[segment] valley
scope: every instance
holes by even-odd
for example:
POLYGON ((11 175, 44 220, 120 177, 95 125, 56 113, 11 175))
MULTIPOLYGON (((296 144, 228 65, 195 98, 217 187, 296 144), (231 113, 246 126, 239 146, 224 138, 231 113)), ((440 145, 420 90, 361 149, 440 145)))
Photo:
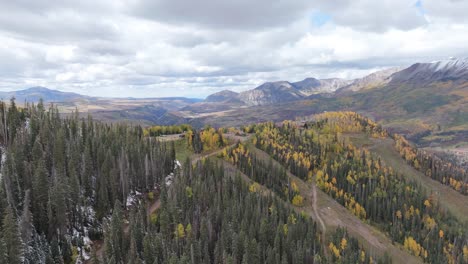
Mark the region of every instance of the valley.
POLYGON ((19 238, 7 234, 18 234, 27 245, 39 245, 21 252, 26 260, 40 254, 40 263, 56 258, 72 262, 101 263, 106 259, 125 261, 197 261, 213 262, 222 257, 221 247, 232 261, 285 262, 289 263, 306 262, 332 263, 339 261, 369 263, 419 263, 462 262, 468 258, 466 204, 467 196, 431 179, 417 171, 401 158, 386 130, 368 118, 352 112, 331 112, 305 117, 298 121, 258 123, 237 128, 208 127, 198 130, 188 125, 144 127, 121 123, 108 123, 80 117, 75 114, 63 118, 55 108, 47 109, 40 103, 20 109, 13 105, 0 107, 8 118, 6 127, 0 127, 0 135, 7 154, 2 166, 0 210, 4 216, 4 235, 0 236, 0 242, 7 241, 9 250, 23 250, 19 238), (13 209, 21 212, 18 226, 5 224, 14 216, 13 209), (24 151, 32 147, 31 155, 24 151), (54 246, 56 250, 42 250, 54 246), (22 165, 16 162, 24 158, 22 165), (299 245, 294 248, 285 245, 299 245))
POLYGON ((10 218, 14 210, 23 212, 22 221, 30 222, 32 229, 23 227, 18 230, 29 244, 55 246, 57 251, 24 251, 26 259, 40 253, 46 258, 62 258, 68 262, 99 263, 110 256, 124 260, 166 261, 217 262, 221 247, 235 263, 241 259, 278 260, 289 263, 310 259, 320 263, 333 263, 339 260, 386 263, 463 262, 468 258, 466 234, 468 222, 468 185, 463 150, 467 134, 465 115, 467 104, 465 74, 456 71, 457 80, 446 81, 452 73, 448 63, 444 75, 426 75, 431 65, 414 65, 406 69, 391 69, 352 81, 306 79, 299 82, 271 82, 242 93, 223 91, 209 96, 204 100, 181 98, 99 98, 55 91, 42 87, 6 94, 29 103, 3 104, 4 118, 0 134, 7 155, 2 164, 3 198, 0 209, 10 218), (251 229, 263 230, 247 216, 238 216, 244 213, 255 214, 274 227, 274 241, 251 229), (283 249, 280 254, 273 254, 274 248, 283 247, 286 241, 310 246, 299 250, 283 249), (238 240, 235 248, 208 234, 214 232, 238 240), (309 229, 310 236, 288 236, 288 228, 309 229), (244 233, 242 239, 224 230, 226 222, 244 233), (228 221, 226 214, 235 214, 244 224, 228 221), (23 155, 26 162, 25 168, 14 162, 23 155), (272 207, 284 213, 271 219, 272 207), (35 207, 25 207, 32 194, 35 207), (247 206, 254 200, 260 210, 247 206), (231 190, 225 199, 224 187, 231 190), (220 202, 231 205, 220 209, 220 202), (238 190, 244 198, 236 199, 238 190), (170 249, 160 246, 169 242, 170 249), (251 208, 241 214, 240 208, 251 208), (72 193, 80 193, 84 198, 79 198, 72 193), (48 199, 38 192, 48 193, 48 199), (266 203, 270 205, 269 209, 261 207, 266 203), (47 208, 47 215, 39 208, 47 208))
POLYGON ((263 0, 245 1, 220 0, 212 1, 157 0, 77 1, 0 1, 0 264, 468 264, 468 44, 468 1, 403 0, 381 1, 306 1, 263 0))
POLYGON ((187 123, 200 128, 208 124, 217 127, 228 127, 261 122, 290 120, 327 111, 352 110, 373 118, 390 131, 403 134, 419 146, 431 151, 453 154, 463 162, 463 150, 468 140, 468 111, 468 73, 466 59, 452 59, 431 63, 417 63, 407 68, 392 68, 380 71, 358 79, 353 80, 308 78, 298 82, 277 81, 265 83, 253 89, 239 93, 227 90, 210 95, 206 99, 170 98, 99 98, 61 92, 39 87, 17 92, 3 93, 2 98, 7 99, 14 96, 20 104, 26 101, 37 103, 40 97, 47 104, 53 103, 65 114, 78 110, 83 117, 92 113, 94 118, 108 122, 117 122, 122 121, 145 125, 159 124, 164 125, 183 124, 187 123))

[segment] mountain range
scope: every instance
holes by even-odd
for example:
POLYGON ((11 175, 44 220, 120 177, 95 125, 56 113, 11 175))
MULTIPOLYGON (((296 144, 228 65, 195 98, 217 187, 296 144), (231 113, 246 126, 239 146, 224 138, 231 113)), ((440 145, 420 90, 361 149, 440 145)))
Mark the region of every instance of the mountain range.
POLYGON ((104 98, 87 96, 74 93, 62 92, 41 87, 35 87, 24 90, 0 93, 0 98, 7 99, 15 97, 17 102, 36 102, 41 98, 47 103, 53 102, 65 113, 77 109, 84 114, 92 112, 95 117, 107 121, 129 121, 142 124, 168 124, 189 123, 195 126, 203 126, 207 124, 218 126, 235 126, 249 122, 278 121, 304 116, 324 111, 343 110, 351 110, 360 112, 372 117, 392 130, 406 134, 421 145, 442 144, 455 144, 468 141, 468 59, 452 59, 427 63, 416 63, 406 68, 389 68, 355 80, 307 78, 296 82, 283 81, 267 82, 252 89, 240 93, 226 90, 212 94, 204 100, 176 97, 172 98, 104 98))
POLYGON ((184 107, 181 111, 171 113, 191 123, 200 125, 211 124, 222 126, 238 125, 243 122, 278 121, 308 115, 322 111, 349 110, 361 112, 379 121, 391 130, 405 134, 416 142, 424 146, 444 144, 455 145, 461 142, 468 142, 468 59, 452 59, 427 63, 416 63, 406 68, 391 68, 376 72, 364 77, 353 80, 329 79, 322 80, 310 78, 297 82, 282 81, 265 83, 253 89, 239 93, 228 91, 224 91, 211 95, 204 101, 184 107))
POLYGON ((271 82, 267 82, 253 89, 238 93, 232 91, 226 90, 210 95, 205 99, 204 103, 232 103, 243 104, 247 106, 261 106, 300 100, 303 100, 318 94, 332 94, 338 91, 345 93, 349 91, 354 92, 364 89, 369 89, 387 84, 391 79, 392 74, 398 72, 399 68, 391 68, 385 70, 379 71, 371 74, 365 77, 353 80, 348 80, 337 78, 323 79, 309 78, 296 82, 281 81, 271 82))
POLYGON ((41 99, 47 102, 66 102, 86 99, 90 99, 90 97, 84 95, 76 94, 78 93, 65 92, 54 90, 43 87, 32 87, 24 90, 4 92, 0 92, 0 98, 4 100, 8 100, 13 97, 15 98, 17 102, 32 102, 37 103, 41 99))

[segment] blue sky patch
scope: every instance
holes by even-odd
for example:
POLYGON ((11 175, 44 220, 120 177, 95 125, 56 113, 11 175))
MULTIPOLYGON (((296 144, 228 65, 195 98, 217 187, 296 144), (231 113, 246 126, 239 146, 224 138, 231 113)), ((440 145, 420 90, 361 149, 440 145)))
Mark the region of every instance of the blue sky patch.
POLYGON ((426 13, 426 12, 423 6, 422 0, 418 0, 415 4, 416 5, 414 5, 419 12, 423 15, 427 14, 426 13))
POLYGON ((314 11, 311 16, 311 20, 313 25, 319 27, 323 26, 325 24, 330 21, 332 20, 331 16, 326 13, 319 11, 314 11))

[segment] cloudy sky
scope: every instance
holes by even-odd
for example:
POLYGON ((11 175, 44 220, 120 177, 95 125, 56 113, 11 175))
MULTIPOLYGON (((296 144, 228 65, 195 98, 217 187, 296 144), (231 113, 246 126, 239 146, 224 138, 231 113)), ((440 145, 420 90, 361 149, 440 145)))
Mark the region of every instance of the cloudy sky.
POLYGON ((0 0, 0 90, 15 90, 35 86, 43 86, 64 91, 73 91, 88 95, 117 97, 124 96, 145 97, 178 96, 201 97, 223 89, 240 91, 253 88, 263 82, 281 80, 297 81, 307 77, 327 78, 332 77, 355 78, 383 68, 442 59, 452 56, 465 58, 468 54, 468 1, 464 0, 332 0, 79 0, 0 0))

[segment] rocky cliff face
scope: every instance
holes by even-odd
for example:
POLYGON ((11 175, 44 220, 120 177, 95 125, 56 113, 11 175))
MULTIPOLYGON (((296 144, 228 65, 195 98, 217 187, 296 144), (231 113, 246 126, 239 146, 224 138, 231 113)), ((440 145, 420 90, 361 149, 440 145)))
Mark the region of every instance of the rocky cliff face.
POLYGON ((455 83, 462 83, 468 81, 468 59, 450 59, 429 63, 417 63, 405 69, 399 68, 392 68, 376 72, 362 78, 351 80, 345 80, 337 78, 325 79, 307 78, 301 81, 292 83, 286 81, 270 82, 265 83, 259 86, 254 89, 239 93, 240 94, 230 91, 224 91, 211 95, 204 102, 232 102, 244 104, 250 106, 267 105, 307 99, 309 96, 317 94, 327 94, 329 96, 353 94, 354 92, 374 89, 388 86, 405 85, 419 86, 432 83, 451 81, 455 83))
POLYGON ((353 81, 337 78, 323 79, 307 78, 302 81, 293 83, 293 85, 297 87, 305 96, 309 96, 314 94, 325 93, 332 93, 341 88, 349 84, 353 81))
POLYGON ((303 81, 292 83, 286 81, 270 82, 264 84, 252 90, 246 91, 239 94, 239 98, 248 105, 265 105, 277 103, 280 103, 305 99, 310 95, 322 93, 332 93, 338 89, 350 83, 350 81, 336 78, 332 79, 323 79, 321 80, 313 78, 305 78, 303 81))
POLYGON ((394 73, 398 72, 403 68, 395 67, 396 68, 391 68, 376 72, 366 76, 362 78, 356 79, 349 84, 339 89, 338 93, 354 92, 362 90, 366 90, 384 86, 390 82, 394 73))
POLYGON ((239 98, 245 103, 250 106, 257 105, 265 105, 277 103, 281 103, 291 101, 299 100, 303 98, 303 94, 294 86, 290 83, 285 81, 280 81, 278 82, 270 82, 263 84, 256 88, 252 90, 247 91, 240 93, 239 98))

